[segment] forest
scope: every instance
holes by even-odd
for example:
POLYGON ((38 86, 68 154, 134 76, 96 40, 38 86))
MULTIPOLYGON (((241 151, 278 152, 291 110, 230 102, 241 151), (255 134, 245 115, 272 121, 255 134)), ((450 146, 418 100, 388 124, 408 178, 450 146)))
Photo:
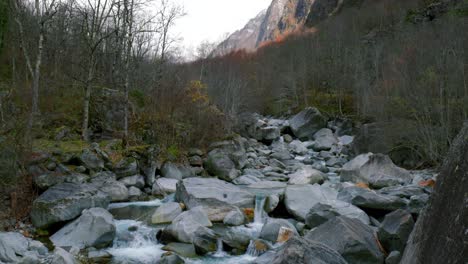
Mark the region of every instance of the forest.
MULTIPOLYGON (((0 188, 2 198, 0 218, 31 224, 57 245, 69 238, 54 238, 61 225, 80 220, 90 207, 83 208, 71 218, 46 221, 39 199, 60 184, 96 185, 102 173, 114 173, 119 186, 124 185, 125 198, 112 198, 103 205, 93 206, 107 208, 108 202, 147 201, 155 196, 165 200, 171 192, 176 194, 174 200, 192 211, 196 205, 215 206, 192 193, 190 185, 225 189, 205 178, 210 175, 240 186, 266 182, 268 191, 287 181, 286 191, 277 197, 270 193, 251 196, 237 193, 240 203, 248 199, 252 204, 234 205, 244 222, 257 212, 258 197, 264 197, 265 216, 294 219, 292 232, 316 239, 321 236, 308 208, 304 214, 291 203, 303 204, 287 193, 297 174, 306 175, 308 186, 324 186, 337 175, 366 190, 375 189, 378 195, 395 195, 392 205, 357 204, 349 186, 336 187, 338 199, 358 207, 353 213, 367 224, 383 229, 388 215, 403 209, 416 221, 434 186, 443 185, 435 175, 452 173, 467 183, 447 162, 447 155, 459 158, 466 154, 466 138, 455 140, 468 116, 468 0, 353 0, 319 23, 308 20, 300 30, 263 44, 254 51, 237 50, 221 56, 215 54, 216 43, 204 42, 197 49, 193 59, 183 58, 174 27, 186 14, 183 6, 171 0, 0 0, 0 188), (371 180, 375 175, 357 176, 350 172, 346 175, 347 164, 362 154, 374 166, 383 166, 374 172, 385 179, 371 180), (309 131, 305 139, 295 123, 310 116, 321 125, 308 127, 309 131), (410 195, 403 191, 389 190, 395 181, 404 188, 415 182, 419 189, 410 195), (346 135, 353 135, 355 141, 348 147, 342 141, 346 135), (168 188, 158 179, 176 179, 168 188), (190 179, 189 174, 203 176, 190 179), (387 173, 397 178, 386 179, 387 173)), ((248 240, 246 245, 219 234, 203 233, 198 241, 186 238, 173 224, 158 233, 157 243, 181 242, 195 245, 197 256, 223 248, 233 255, 240 255, 257 245, 255 257, 275 247, 255 244, 257 240, 248 240)), ((346 261, 337 257, 328 263, 399 263, 383 261, 394 251, 403 254, 404 246, 396 246, 379 236, 377 250, 372 249, 364 262, 360 262, 339 251, 346 261)), ((209 221, 226 223, 232 205, 208 212, 209 221)), ((110 204, 108 208, 116 220, 120 212, 110 204)), ((242 258, 231 263, 261 263, 242 258)), ((0 248, 0 262, 10 263, 0 248)), ((133 263, 184 263, 180 262, 147 262, 140 260, 133 263)), ((305 189, 296 189, 297 193, 308 195, 305 189)), ((109 254, 117 259, 119 255, 110 249, 109 254)), ((100 200, 92 198, 93 204, 101 204, 100 200)), ((340 227, 338 216, 334 224, 340 227)))

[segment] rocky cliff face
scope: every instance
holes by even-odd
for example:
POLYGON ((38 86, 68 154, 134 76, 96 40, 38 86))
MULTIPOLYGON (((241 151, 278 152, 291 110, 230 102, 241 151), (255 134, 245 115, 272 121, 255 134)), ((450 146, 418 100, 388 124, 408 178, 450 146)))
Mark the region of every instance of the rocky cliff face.
POLYGON ((263 10, 254 18, 249 21, 243 29, 237 31, 232 34, 225 40, 219 45, 213 53, 213 55, 217 56, 221 56, 226 54, 232 51, 244 49, 248 51, 253 51, 256 47, 257 40, 259 36, 261 26, 265 18, 266 14, 266 10, 263 10))
POLYGON ((213 54, 217 56, 226 54, 232 51, 243 49, 249 51, 253 51, 257 48, 270 42, 280 40, 290 34, 301 30, 304 26, 311 27, 316 25, 330 16, 338 12, 345 2, 352 2, 357 0, 273 0, 269 7, 266 11, 262 11, 258 16, 248 22, 244 28, 235 32, 219 45, 213 54))

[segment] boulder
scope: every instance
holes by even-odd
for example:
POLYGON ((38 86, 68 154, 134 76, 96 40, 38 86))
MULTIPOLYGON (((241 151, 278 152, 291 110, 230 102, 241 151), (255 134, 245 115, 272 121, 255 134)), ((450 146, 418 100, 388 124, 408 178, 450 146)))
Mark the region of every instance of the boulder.
POLYGON ((158 195, 165 196, 169 194, 177 192, 176 191, 176 187, 178 180, 174 179, 166 178, 157 178, 155 182, 152 187, 152 194, 154 195, 158 195))
POLYGON ((289 120, 289 124, 291 129, 293 133, 296 137, 301 139, 306 138, 311 138, 319 130, 327 126, 327 121, 325 117, 321 114, 319 110, 315 108, 309 107, 299 113, 290 119, 289 120))
POLYGON ((110 201, 109 196, 91 184, 83 184, 63 183, 54 186, 39 196, 33 203, 31 213, 31 220, 34 226, 41 228, 46 228, 54 224, 71 220, 80 215, 83 210, 95 207, 99 207, 106 208, 110 201))
POLYGON ((158 264, 185 264, 185 261, 179 256, 175 254, 169 254, 165 253, 157 263, 158 264))
POLYGON ((275 126, 264 126, 266 127, 261 127, 257 129, 256 136, 255 138, 260 141, 269 142, 270 142, 279 138, 281 133, 279 128, 275 126))
POLYGON ((277 242, 280 232, 281 228, 287 228, 288 230, 292 230, 292 231, 294 235, 298 235, 298 233, 294 225, 288 221, 284 219, 280 219, 268 218, 263 226, 259 237, 270 242, 275 243, 277 242))
POLYGON ((199 156, 193 156, 189 157, 189 161, 188 159, 190 165, 193 166, 199 167, 203 165, 203 159, 199 156))
POLYGON ((363 224, 369 224, 370 220, 366 213, 357 207, 349 203, 343 202, 338 200, 334 200, 327 203, 320 203, 316 204, 312 207, 307 215, 305 220, 307 225, 312 228, 321 224, 337 216, 346 216, 346 217, 360 220, 363 224))
POLYGON ((116 202, 127 201, 129 198, 129 191, 125 185, 124 183, 117 181, 106 181, 100 188, 101 191, 109 196, 111 200, 111 202, 116 202))
POLYGON ((179 180, 193 176, 192 171, 188 168, 182 165, 177 164, 169 162, 166 162, 161 169, 161 173, 162 177, 167 178, 179 180))
POLYGON ((301 185, 306 184, 314 184, 318 183, 321 184, 325 181, 326 177, 321 171, 314 169, 310 165, 306 165, 294 173, 288 175, 289 179, 288 184, 297 184, 301 185))
POLYGON ((135 158, 131 157, 126 157, 118 162, 115 166, 114 168, 114 172, 116 173, 118 179, 126 177, 135 175, 139 173, 137 160, 135 158))
POLYGON ((326 245, 318 242, 306 240, 306 239, 298 237, 293 237, 280 248, 280 250, 271 256, 265 255, 258 260, 257 263, 286 264, 299 264, 297 263, 306 264, 348 264, 339 253, 326 245))
POLYGON ((238 177, 239 173, 234 162, 230 157, 230 156, 226 151, 219 149, 214 149, 208 153, 208 157, 204 164, 205 170, 210 174, 219 177, 219 178, 227 181, 231 181, 238 177))
POLYGON ((224 224, 230 226, 239 226, 243 224, 244 224, 245 220, 246 220, 244 214, 237 208, 232 211, 228 213, 225 217, 223 221, 224 224))
POLYGON ((151 221, 154 224, 171 223, 176 217, 182 213, 182 209, 179 203, 171 202, 163 204, 159 207, 158 207, 152 216, 151 221))
POLYGON ((303 155, 307 153, 308 151, 307 144, 299 140, 295 140, 289 143, 289 148, 290 148, 292 152, 298 155, 303 155))
POLYGON ((95 171, 101 171, 105 166, 104 160, 96 152, 89 149, 84 149, 80 156, 80 160, 82 164, 83 165, 90 170, 95 171))
POLYGON ((136 200, 142 196, 143 194, 143 192, 138 188, 134 186, 130 186, 132 187, 129 187, 128 192, 129 198, 132 200, 136 200))
POLYGON ((165 246, 162 249, 166 251, 173 252, 185 258, 193 258, 197 257, 194 246, 192 243, 188 244, 189 243, 170 243, 165 246))
POLYGON ((331 130, 327 128, 323 128, 316 132, 314 135, 315 142, 312 147, 316 151, 330 150, 334 145, 338 144, 338 140, 331 130))
POLYGON ((107 210, 100 208, 85 209, 79 218, 68 224, 49 238, 55 246, 62 247, 76 247, 80 249, 89 248, 87 247, 103 248, 112 244, 116 233, 116 227, 113 221, 113 217, 107 210))
POLYGON ((358 220, 345 217, 346 216, 340 216, 330 220, 307 233, 305 237, 306 239, 320 242, 339 252, 347 262, 351 264, 356 263, 383 263, 384 259, 384 255, 380 250, 376 237, 372 228, 358 220))
POLYGON ((384 247, 388 252, 393 251, 398 251, 402 252, 405 247, 410 234, 413 229, 414 225, 414 221, 411 214, 408 212, 400 209, 386 215, 379 229, 378 234, 379 239, 384 247))
POLYGON ((113 215, 115 219, 120 220, 127 220, 127 219, 146 222, 147 221, 151 221, 151 217, 155 211, 162 203, 158 200, 142 202, 118 203, 110 204, 108 208, 109 212, 113 215))
POLYGON ((380 187, 384 187, 394 185, 400 185, 403 183, 410 183, 412 178, 409 172, 395 165, 387 155, 367 153, 368 154, 362 154, 356 157, 344 165, 341 171, 341 181, 354 182, 358 183, 359 182, 376 184, 380 187))
POLYGON ((195 207, 188 211, 184 212, 178 216, 173 220, 172 224, 166 227, 163 232, 168 234, 176 239, 181 242, 188 243, 192 243, 196 231, 201 227, 211 227, 212 224, 202 207, 195 207))
POLYGON ((190 209, 201 206, 208 216, 211 221, 222 222, 228 213, 229 213, 237 207, 242 208, 253 208, 254 204, 254 195, 246 190, 227 182, 212 178, 189 178, 177 183, 176 200, 183 203, 190 209))
POLYGON ((126 187, 131 187, 133 186, 139 188, 143 188, 145 185, 145 180, 144 176, 140 175, 136 175, 132 176, 126 177, 120 179, 119 182, 123 183, 126 187))
POLYGON ((247 185, 252 184, 258 182, 262 181, 261 180, 255 176, 251 175, 243 175, 233 180, 233 183, 237 185, 247 185))
POLYGON ((200 149, 194 148, 190 148, 188 151, 188 155, 191 156, 203 156, 204 152, 200 149))
POLYGON ((15 232, 0 232, 0 262, 11 263, 40 263, 35 261, 39 258, 43 258, 48 254, 48 250, 41 242, 32 240, 32 239, 24 237, 22 234, 15 232))
POLYGON ((199 255, 204 255, 211 252, 215 252, 217 249, 217 236, 212 230, 205 227, 200 227, 195 231, 192 242, 195 248, 195 252, 199 255))
POLYGON ((322 186, 316 184, 312 185, 306 184, 308 185, 291 185, 286 188, 284 202, 287 210, 299 220, 304 221, 307 214, 314 205, 318 203, 327 203, 332 200, 336 200, 337 194, 335 190, 328 187, 322 186))
POLYGON ((52 264, 74 264, 79 263, 72 254, 71 254, 65 250, 59 247, 56 247, 53 253, 51 262, 49 263, 52 264))
POLYGON ((399 209, 403 209, 407 207, 408 201, 402 198, 394 196, 378 194, 378 193, 372 190, 354 186, 344 188, 340 191, 338 195, 338 199, 352 204, 361 208, 372 209, 376 209, 389 211, 393 211, 399 209))

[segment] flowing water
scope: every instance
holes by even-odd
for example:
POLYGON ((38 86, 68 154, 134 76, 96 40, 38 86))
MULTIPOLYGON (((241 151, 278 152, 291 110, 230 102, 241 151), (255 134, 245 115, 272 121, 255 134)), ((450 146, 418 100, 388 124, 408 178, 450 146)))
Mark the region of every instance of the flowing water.
MULTIPOLYGON (((151 226, 140 221, 130 220, 114 220, 116 225, 116 236, 112 247, 106 250, 113 256, 112 263, 117 264, 151 264, 160 259, 165 252, 162 245, 157 241, 156 236, 159 227, 151 226)), ((217 244, 217 251, 206 256, 194 259, 183 259, 190 264, 236 264, 240 263, 244 264, 252 263, 258 255, 250 248, 246 254, 238 256, 232 256, 223 250, 223 243, 222 239, 218 239, 217 244)), ((266 214, 263 209, 265 202, 265 196, 257 195, 255 201, 254 222, 245 226, 231 227, 237 231, 246 234, 253 238, 257 238, 259 236, 266 214)), ((118 203, 109 205, 109 209, 131 206, 157 206, 168 201, 172 200, 172 198, 161 200, 156 200, 145 202, 118 203)))

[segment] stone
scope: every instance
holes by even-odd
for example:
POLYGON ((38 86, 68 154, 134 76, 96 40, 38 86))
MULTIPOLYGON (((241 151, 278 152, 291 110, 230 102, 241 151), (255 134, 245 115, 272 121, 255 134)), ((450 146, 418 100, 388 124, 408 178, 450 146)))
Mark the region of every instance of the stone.
POLYGON ((338 144, 338 140, 330 129, 326 128, 324 128, 317 131, 314 135, 315 142, 312 147, 315 151, 317 151, 330 150, 334 145, 338 144))
POLYGON ((306 144, 299 140, 295 140, 290 143, 289 142, 289 146, 292 152, 298 155, 303 155, 307 153, 308 151, 306 144))
POLYGON ((182 209, 179 203, 171 202, 163 204, 159 207, 158 207, 152 216, 151 221, 152 224, 156 224, 171 223, 176 217, 182 213, 182 209))
POLYGON ((104 160, 95 152, 89 149, 84 149, 80 156, 80 159, 83 165, 87 168, 94 171, 99 171, 103 169, 104 169, 104 160))
POLYGON ((266 126, 258 129, 256 135, 256 139, 260 141, 270 142, 279 138, 280 136, 280 130, 278 127, 274 126, 266 126))
POLYGON ((344 165, 341 171, 341 181, 371 183, 369 182, 377 183, 380 179, 379 187, 385 187, 390 184, 399 185, 402 183, 410 183, 412 179, 411 174, 406 170, 396 166, 387 155, 367 153, 368 154, 362 154, 356 157, 344 165))
POLYGON ((174 179, 164 178, 157 178, 155 182, 152 187, 152 194, 154 195, 158 195, 165 196, 176 192, 176 187, 178 180, 174 179))
POLYGON ((291 129, 293 133, 296 137, 301 139, 306 138, 311 138, 319 130, 325 127, 327 121, 325 117, 321 114, 319 110, 315 108, 310 107, 305 109, 290 119, 289 120, 289 124, 291 129))
POLYGON ((202 207, 195 207, 181 214, 174 219, 171 225, 168 226, 162 231, 169 234, 180 242, 192 243, 193 239, 198 228, 203 227, 211 227, 212 224, 202 207))
POLYGON ((188 152, 188 155, 191 156, 203 156, 204 152, 202 150, 195 148, 190 148, 188 152))
POLYGON ((298 235, 298 233, 294 225, 288 221, 284 219, 280 219, 268 218, 263 226, 259 236, 260 238, 273 243, 276 243, 280 234, 280 232, 281 228, 285 228, 292 231, 294 235, 298 235))
POLYGON ((345 217, 346 216, 340 216, 330 220, 307 233, 305 237, 306 239, 320 242, 339 252, 348 263, 383 263, 384 259, 384 255, 380 250, 376 237, 372 228, 358 220, 345 217))
POLYGON ((201 206, 208 216, 211 221, 222 222, 228 213, 237 207, 242 208, 253 208, 254 204, 254 195, 248 191, 230 183, 220 180, 212 178, 187 178, 177 184, 176 200, 183 203, 190 209, 201 206))
POLYGON ((383 188, 377 191, 380 194, 395 196, 403 198, 409 198, 413 196, 417 196, 425 194, 424 187, 419 186, 415 185, 407 185, 403 186, 392 186, 383 188))
POLYGON ((137 199, 137 198, 142 196, 143 194, 143 192, 138 188, 134 186, 131 186, 128 190, 128 192, 129 198, 133 199, 137 199))
POLYGON ((39 196, 33 203, 31 213, 31 220, 34 226, 38 228, 46 228, 54 224, 71 220, 79 216, 83 210, 95 207, 99 207, 106 208, 110 201, 109 196, 91 184, 84 184, 62 183, 52 187, 39 196))
POLYGON ((239 226, 243 224, 244 224, 245 220, 246 220, 244 214, 237 208, 232 211, 228 213, 225 217, 223 221, 224 224, 230 226, 239 226))
POLYGON ((338 199, 352 204, 361 208, 372 209, 376 209, 389 211, 393 211, 399 209, 403 209, 407 207, 408 201, 402 198, 388 195, 383 195, 371 190, 359 187, 346 187, 341 190, 338 195, 338 199))
POLYGON ((115 174, 116 174, 118 179, 130 176, 136 175, 139 173, 137 160, 135 158, 131 157, 126 157, 118 162, 115 166, 114 169, 115 174))
POLYGON ((304 221, 307 214, 314 205, 318 203, 326 203, 331 200, 336 200, 337 195, 336 191, 328 187, 324 187, 316 184, 312 185, 306 184, 308 185, 289 185, 286 189, 285 194, 284 203, 288 212, 295 216, 295 217, 301 221, 304 221))
POLYGON ((319 203, 313 206, 310 210, 306 217, 305 221, 309 228, 315 227, 335 217, 342 215, 351 218, 357 219, 365 224, 369 224, 370 220, 366 213, 357 207, 351 204, 337 200, 334 200, 327 203, 319 203))
POLYGON ((205 227, 199 227, 194 233, 193 239, 192 242, 195 248, 195 252, 199 255, 204 255, 211 252, 215 252, 217 249, 217 237, 215 233, 211 230, 205 227))
POLYGON ((210 174, 219 178, 227 181, 231 181, 238 177, 239 173, 234 162, 231 158, 229 154, 224 151, 220 149, 214 149, 208 153, 208 157, 204 164, 206 171, 210 174))
POLYGON ((348 264, 339 253, 326 245, 315 241, 311 241, 298 237, 294 237, 284 244, 284 245, 279 251, 270 256, 265 256, 264 261, 262 261, 260 256, 260 263, 257 259, 257 263, 284 264, 299 264, 297 263, 306 264, 348 264))
POLYGON ((284 136, 283 134, 283 138, 286 143, 291 143, 293 140, 292 136, 288 134, 285 134, 284 136))
POLYGON ((89 248, 87 247, 103 248, 111 245, 116 234, 116 227, 113 221, 113 217, 109 212, 102 208, 92 208, 84 210, 81 216, 64 227, 51 236, 50 239, 55 246, 60 247, 76 247, 80 249, 89 248))
POLYGON ((284 243, 288 241, 290 239, 296 234, 295 231, 295 230, 285 227, 281 227, 278 233, 278 236, 276 242, 279 243, 284 243))
POLYGON ((177 243, 173 242, 175 243, 170 243, 165 246, 162 248, 163 250, 173 252, 183 257, 189 258, 193 258, 197 257, 197 254, 196 254, 194 245, 191 243, 177 243))
POLYGON ((289 179, 288 184, 297 184, 301 185, 306 184, 317 184, 315 183, 321 184, 325 181, 326 177, 322 172, 312 168, 312 166, 308 165, 306 165, 294 173, 288 175, 289 179))
POLYGON ((279 204, 280 200, 279 195, 273 194, 266 196, 265 206, 264 207, 265 212, 269 213, 275 210, 279 204))
POLYGON ((33 177, 33 181, 35 186, 39 188, 41 190, 46 190, 51 187, 57 184, 65 182, 65 178, 64 175, 62 175, 55 173, 49 172, 44 174, 43 174, 33 177))
POLYGON ((161 169, 161 173, 162 177, 167 178, 179 180, 193 176, 192 171, 188 168, 184 166, 170 162, 166 162, 161 169))
POLYGON ((65 250, 59 247, 56 247, 53 253, 51 262, 49 263, 52 264, 77 264, 78 262, 73 255, 68 252, 65 250))
POLYGON ((165 253, 157 263, 158 264, 185 264, 185 261, 179 256, 175 254, 169 254, 165 253))
POLYGON ((255 176, 249 175, 243 175, 233 180, 233 183, 237 185, 247 185, 252 184, 258 182, 262 181, 261 180, 255 176))
POLYGON ((44 258, 48 252, 47 248, 40 242, 25 237, 21 234, 16 232, 0 232, 0 262, 11 263, 39 263, 34 261, 36 261, 38 257, 44 258))
POLYGON ((414 225, 414 221, 411 214, 409 212, 400 209, 390 213, 386 215, 379 229, 378 234, 379 239, 384 247, 388 252, 393 251, 397 251, 401 252, 404 250, 407 241, 413 229, 414 225))
POLYGON ((398 251, 393 251, 389 253, 389 254, 385 260, 385 264, 399 264, 402 256, 401 257, 401 253, 398 251))
POLYGON ((111 260, 112 259, 112 255, 106 251, 104 250, 90 250, 92 251, 88 251, 88 252, 87 258, 93 263, 109 263, 111 260))
POLYGON ((126 187, 131 187, 133 186, 139 188, 143 188, 145 185, 145 180, 144 176, 140 175, 136 175, 132 176, 126 177, 120 179, 119 182, 123 183, 126 187))
POLYGON ((129 198, 129 191, 125 185, 124 183, 117 181, 106 181, 100 188, 101 191, 109 196, 111 200, 111 202, 118 202, 127 201, 129 198))
POLYGON ((199 156, 190 156, 188 160, 190 165, 193 166, 199 167, 203 165, 203 159, 199 156))

